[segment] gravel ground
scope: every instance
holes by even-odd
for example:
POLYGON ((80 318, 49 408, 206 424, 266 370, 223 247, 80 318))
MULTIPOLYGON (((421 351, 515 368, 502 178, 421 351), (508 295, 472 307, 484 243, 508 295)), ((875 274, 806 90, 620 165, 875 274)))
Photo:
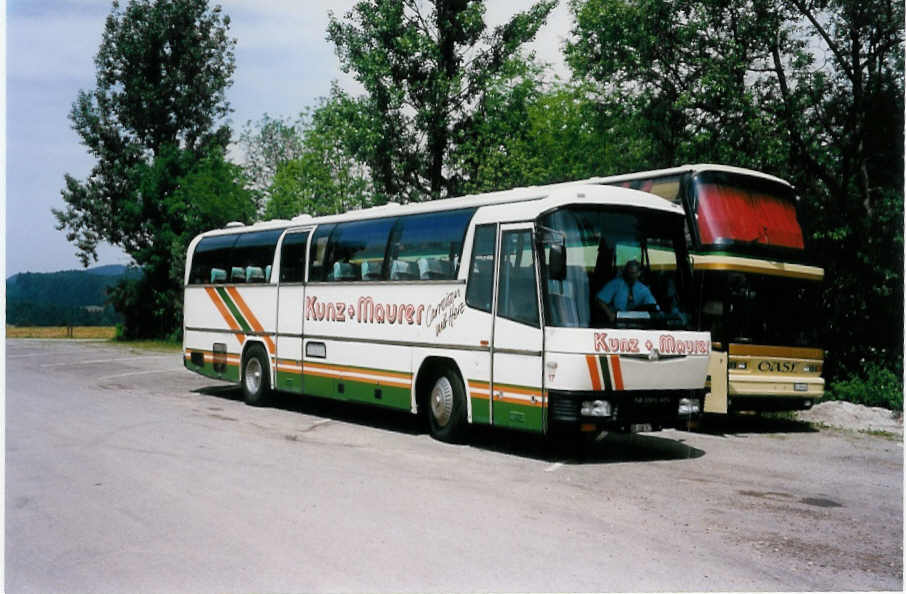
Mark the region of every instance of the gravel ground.
POLYGON ((902 413, 878 407, 869 407, 842 401, 828 401, 816 405, 810 410, 797 412, 797 416, 799 420, 831 427, 855 431, 881 431, 896 435, 902 438, 904 434, 902 413))

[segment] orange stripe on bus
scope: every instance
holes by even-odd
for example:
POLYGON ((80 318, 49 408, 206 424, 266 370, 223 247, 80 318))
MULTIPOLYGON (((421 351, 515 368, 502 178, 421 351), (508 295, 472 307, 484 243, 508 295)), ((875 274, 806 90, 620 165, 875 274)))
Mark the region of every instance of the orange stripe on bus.
POLYGON ((392 378, 407 380, 411 380, 413 374, 402 372, 396 372, 380 370, 349 366, 343 366, 305 361, 304 366, 307 370, 308 368, 329 370, 347 373, 357 373, 361 374, 382 376, 392 378))
POLYGON ((538 388, 517 386, 499 383, 495 383, 495 389, 499 389, 499 391, 541 397, 541 389, 539 386, 538 388))
POLYGON ((590 375, 592 384, 592 389, 596 391, 601 391, 601 381, 598 370, 597 361, 597 357, 593 355, 586 355, 586 360, 590 375))
POLYGON ((612 377, 614 384, 614 390, 623 390, 624 388, 620 359, 618 355, 610 355, 610 360, 612 371, 612 377))
POLYGON ((240 343, 244 342, 245 336, 241 328, 220 298, 212 287, 205 287, 205 289, 210 298, 230 328, 235 331, 239 331, 237 335, 239 339, 240 343))
POLYGON ((270 336, 266 335, 262 326, 249 307, 243 299, 236 288, 231 286, 226 288, 226 290, 232 298, 249 323, 256 332, 264 334, 263 337, 270 353, 275 352, 275 346, 270 336))
POLYGON ((539 398, 536 402, 532 402, 520 399, 514 399, 503 396, 495 399, 496 402, 500 402, 525 406, 537 407, 541 407, 543 403, 539 398))
POLYGON ((302 373, 309 376, 321 377, 331 379, 337 379, 365 383, 373 383, 377 385, 411 389, 411 383, 406 383, 384 380, 370 380, 362 378, 351 377, 340 374, 326 372, 314 371, 304 369, 302 373))

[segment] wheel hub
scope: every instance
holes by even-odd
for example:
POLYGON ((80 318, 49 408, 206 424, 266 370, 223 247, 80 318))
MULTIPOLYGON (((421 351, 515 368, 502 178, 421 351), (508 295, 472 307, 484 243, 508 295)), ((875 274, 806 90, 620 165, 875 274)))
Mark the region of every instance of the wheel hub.
POLYGON ((251 357, 247 362, 245 368, 245 381, 246 387, 249 393, 255 394, 260 390, 262 379, 262 368, 260 363, 256 357, 251 357))
POLYGON ((445 427, 449 422, 452 416, 454 399, 452 386, 446 377, 441 377, 436 382, 431 392, 430 399, 431 412, 435 422, 440 427, 445 427))

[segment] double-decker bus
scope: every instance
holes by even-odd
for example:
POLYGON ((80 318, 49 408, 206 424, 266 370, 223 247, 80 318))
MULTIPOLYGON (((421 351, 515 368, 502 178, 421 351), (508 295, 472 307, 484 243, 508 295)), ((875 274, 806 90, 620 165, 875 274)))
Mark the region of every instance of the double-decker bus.
POLYGON ((817 340, 815 308, 824 274, 807 252, 804 234, 797 215, 795 188, 782 179, 753 170, 704 164, 584 180, 577 184, 598 183, 637 189, 663 197, 685 209, 687 242, 692 253, 694 276, 699 298, 695 311, 698 328, 710 330, 715 348, 709 370, 709 391, 705 403, 704 412, 806 410, 824 395, 822 371, 824 353, 817 340))
POLYGON ((688 331, 691 276, 683 235, 683 208, 650 194, 602 185, 556 189, 529 188, 402 206, 393 204, 317 218, 306 216, 245 226, 234 224, 196 236, 188 248, 184 297, 184 365, 189 369, 212 378, 240 382, 247 403, 261 405, 274 390, 394 408, 425 416, 432 434, 440 440, 460 440, 468 424, 484 424, 544 433, 563 428, 577 431, 653 429, 676 426, 701 409, 711 341, 709 332, 688 331), (648 285, 659 306, 618 311, 612 320, 597 309, 592 288, 632 260, 645 271, 648 285))

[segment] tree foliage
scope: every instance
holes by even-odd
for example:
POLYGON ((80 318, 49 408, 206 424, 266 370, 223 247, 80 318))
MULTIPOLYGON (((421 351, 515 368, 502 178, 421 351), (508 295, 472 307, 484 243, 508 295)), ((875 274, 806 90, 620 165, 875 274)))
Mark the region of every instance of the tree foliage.
POLYGON ((248 121, 240 135, 239 143, 244 152, 243 169, 252 189, 255 193, 256 205, 259 211, 267 207, 272 198, 271 188, 278 170, 292 160, 300 158, 304 154, 303 133, 308 123, 303 112, 297 119, 274 117, 265 114, 256 124, 248 121))
POLYGON ((287 145, 298 147, 293 157, 277 163, 272 180, 266 191, 269 197, 264 213, 265 218, 291 218, 302 213, 314 216, 337 213, 374 204, 374 193, 368 168, 354 154, 361 138, 359 124, 362 112, 360 102, 350 98, 334 84, 329 97, 321 99, 316 108, 303 110, 292 128, 293 139, 285 141, 287 145))
POLYGON ((459 173, 451 167, 451 154, 459 141, 472 135, 480 114, 476 109, 496 79, 510 74, 514 60, 523 60, 519 49, 534 36, 556 4, 555 0, 541 0, 493 30, 488 30, 484 21, 485 4, 478 0, 362 0, 341 20, 331 15, 327 37, 334 43, 344 71, 350 72, 365 89, 358 132, 363 136, 355 155, 369 167, 377 191, 383 198, 405 201, 456 194, 461 181, 459 173))
POLYGON ((96 61, 96 85, 93 90, 80 92, 69 114, 72 125, 96 163, 87 179, 82 182, 67 174, 62 195, 67 207, 54 211, 59 227, 76 246, 83 265, 97 259, 96 246, 101 240, 122 247, 144 271, 143 292, 134 299, 115 299, 118 307, 143 307, 145 334, 166 334, 179 325, 179 273, 185 248, 192 234, 200 227, 210 227, 230 207, 201 207, 181 184, 199 182, 200 177, 219 175, 221 189, 230 186, 226 199, 239 201, 233 206, 247 219, 255 213, 238 204, 251 198, 238 190, 236 174, 223 161, 223 151, 230 139, 230 129, 218 123, 231 111, 224 95, 235 69, 234 40, 228 37, 230 20, 220 9, 200 0, 131 0, 124 6, 115 1, 107 19, 96 61))

